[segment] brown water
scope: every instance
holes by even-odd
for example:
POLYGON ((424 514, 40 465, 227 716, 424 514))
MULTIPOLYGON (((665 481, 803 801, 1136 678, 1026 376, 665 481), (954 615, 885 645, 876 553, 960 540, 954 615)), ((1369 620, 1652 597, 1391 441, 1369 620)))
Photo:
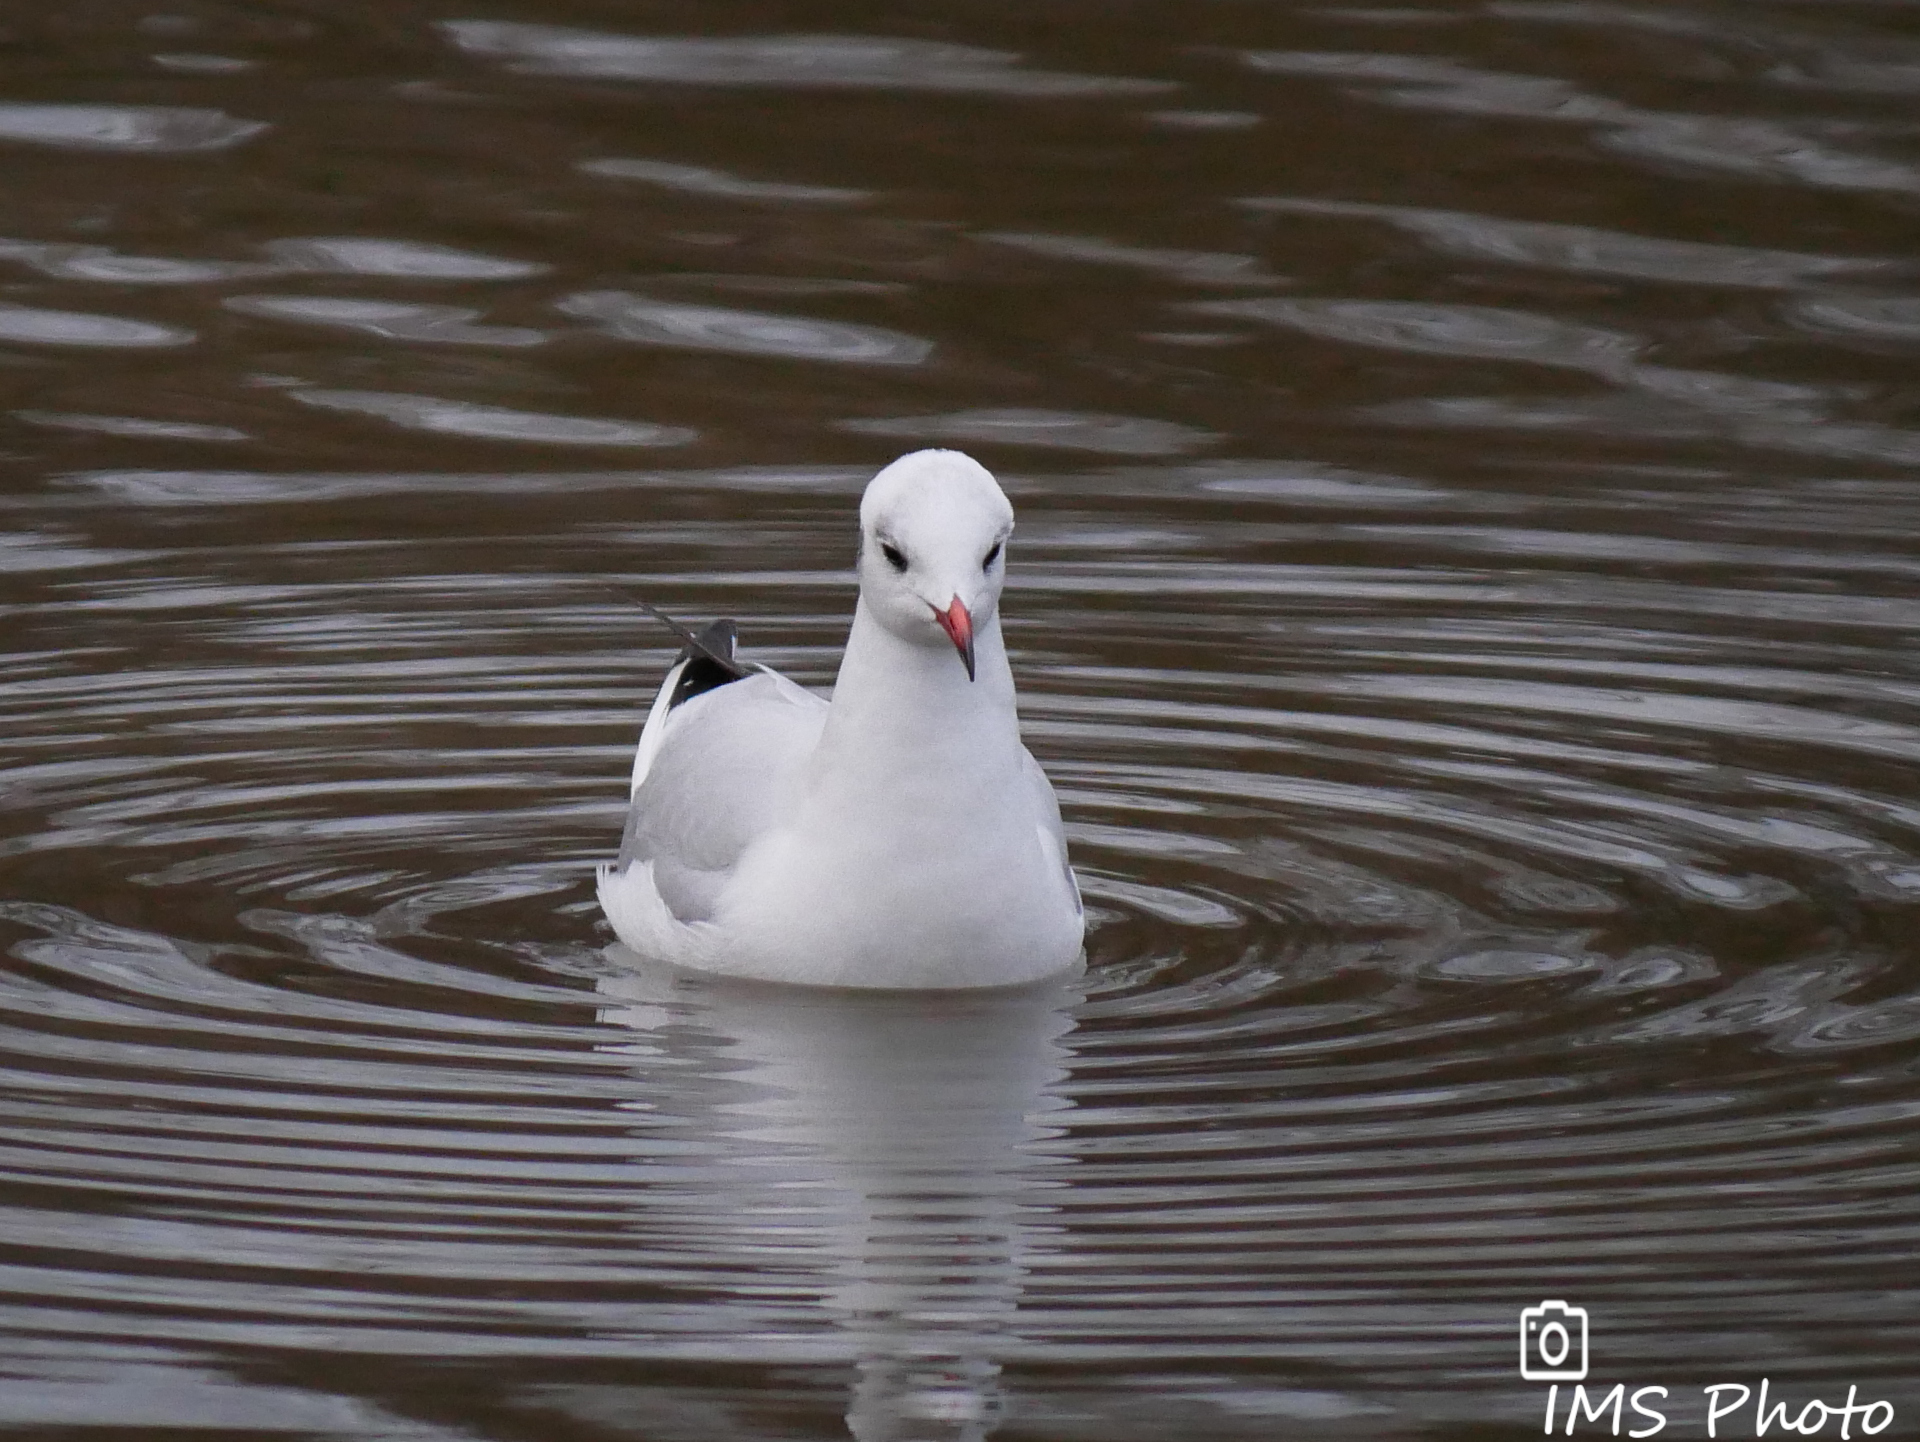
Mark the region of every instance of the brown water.
POLYGON ((1900 0, 1498 0, 1377 7, 1187 0, 1098 5, 120 3, 0 15, 0 604, 7 662, 0 687, 0 1424, 57 1437, 1168 1439, 1539 1435, 1548 1388, 1517 1373, 1519 1309, 1555 1298, 1590 1310, 1591 1387, 1667 1385, 1667 1436, 1705 1436, 1704 1385, 1769 1381, 1774 1400, 1890 1400, 1895 1438, 1920 1425, 1920 9, 1900 0), (1085 981, 1041 998, 862 1002, 673 984, 607 957, 590 868, 615 847, 638 716, 670 652, 617 587, 694 617, 737 615, 754 656, 825 684, 849 615, 853 498, 878 464, 928 443, 962 445, 998 471, 1021 511, 1007 609, 1029 740, 1059 785, 1093 920, 1085 981))

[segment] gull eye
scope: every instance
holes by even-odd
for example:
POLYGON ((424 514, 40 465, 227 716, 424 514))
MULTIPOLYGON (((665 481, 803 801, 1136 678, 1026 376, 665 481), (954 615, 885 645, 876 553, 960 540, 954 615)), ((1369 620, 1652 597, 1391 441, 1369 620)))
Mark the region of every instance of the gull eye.
POLYGON ((882 542, 880 547, 883 555, 891 567, 898 573, 904 573, 908 568, 908 561, 903 552, 890 543, 882 542))
POLYGON ((1000 557, 1003 542, 996 542, 987 553, 982 562, 982 571, 990 571, 994 563, 1000 557))

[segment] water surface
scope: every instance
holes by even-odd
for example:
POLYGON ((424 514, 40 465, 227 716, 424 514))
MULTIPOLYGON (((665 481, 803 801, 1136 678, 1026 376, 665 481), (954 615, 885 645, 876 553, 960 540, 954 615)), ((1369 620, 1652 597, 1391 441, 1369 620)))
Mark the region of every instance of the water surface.
POLYGON ((1920 1419, 1920 425, 1917 421, 1920 7, 1910 3, 906 6, 136 6, 8 20, 0 239, 0 807, 0 1424, 58 1437, 1138 1439, 1539 1435, 1547 1388, 1517 1375, 1518 1311, 1550 1297, 1589 1309, 1593 1389, 1666 1385, 1670 1436, 1704 1436, 1704 1385, 1769 1381, 1775 1399, 1889 1399, 1901 1437, 1920 1419), (1059 787, 1092 921, 1086 977, 1027 997, 851 1000, 675 981, 608 954, 591 868, 616 847, 633 736, 671 650, 623 595, 740 622, 753 657, 828 686, 850 611, 854 500, 878 465, 922 444, 963 446, 997 471, 1020 510, 1006 609, 1028 739, 1059 787))

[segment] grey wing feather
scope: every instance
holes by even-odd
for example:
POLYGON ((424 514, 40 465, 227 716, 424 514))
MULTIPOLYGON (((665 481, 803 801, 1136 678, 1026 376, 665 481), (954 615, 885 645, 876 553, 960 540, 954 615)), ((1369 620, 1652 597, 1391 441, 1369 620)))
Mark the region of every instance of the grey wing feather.
POLYGON ((632 802, 616 866, 623 869, 634 861, 652 862, 654 885, 670 911, 681 921, 709 920, 721 892, 745 848, 779 820, 796 795, 803 766, 817 744, 828 711, 828 702, 774 673, 763 672, 693 697, 670 712, 657 752, 632 802))
POLYGON ((1039 818, 1039 829, 1044 839, 1049 842, 1077 912, 1083 909, 1078 882, 1069 862, 1062 816, 1054 789, 1040 766, 1030 753, 1023 753, 1025 775, 1039 818))

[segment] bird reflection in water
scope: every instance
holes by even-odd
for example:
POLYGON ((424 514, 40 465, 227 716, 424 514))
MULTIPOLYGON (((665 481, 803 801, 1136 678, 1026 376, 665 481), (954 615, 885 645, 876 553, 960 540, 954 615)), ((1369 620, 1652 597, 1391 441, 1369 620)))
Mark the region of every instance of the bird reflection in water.
POLYGON ((1060 1131, 1047 1117, 1069 1105, 1057 1093, 1081 983, 1073 979, 1009 991, 891 993, 760 985, 646 968, 628 967, 599 981, 600 1020, 636 1034, 615 1047, 633 1052, 658 1092, 637 1104, 658 1119, 697 1128, 712 1165, 698 1173, 704 1197, 680 1196, 674 1210, 703 1221, 716 1281, 780 1258, 806 1257, 813 1305, 788 1317, 789 1339, 766 1337, 766 1311, 754 1310, 755 1338, 740 1338, 742 1353, 793 1353, 768 1341, 817 1342, 819 1321, 830 1321, 836 1340, 829 1354, 851 1358, 855 1371, 846 1419, 855 1442, 971 1442, 989 1435, 1005 1410, 998 1378, 1031 1253, 1040 1243, 1048 1140, 1060 1131))

